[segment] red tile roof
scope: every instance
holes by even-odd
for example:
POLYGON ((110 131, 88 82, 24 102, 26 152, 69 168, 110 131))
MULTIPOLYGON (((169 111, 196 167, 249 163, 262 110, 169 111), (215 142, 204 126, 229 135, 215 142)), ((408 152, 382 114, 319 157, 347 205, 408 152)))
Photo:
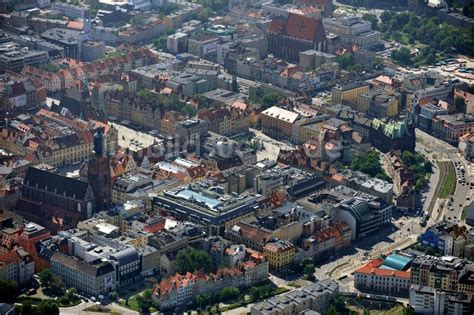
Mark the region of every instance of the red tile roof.
POLYGON ((326 37, 323 24, 321 20, 308 17, 301 15, 290 13, 285 21, 279 20, 273 20, 269 25, 267 31, 271 33, 280 33, 289 37, 305 40, 313 42, 319 42, 323 41, 326 37))
POLYGON ((378 258, 371 261, 362 267, 358 269, 355 271, 356 273, 369 274, 386 277, 394 277, 401 278, 410 279, 410 271, 401 271, 388 269, 384 269, 378 268, 383 264, 384 260, 382 258, 378 258))

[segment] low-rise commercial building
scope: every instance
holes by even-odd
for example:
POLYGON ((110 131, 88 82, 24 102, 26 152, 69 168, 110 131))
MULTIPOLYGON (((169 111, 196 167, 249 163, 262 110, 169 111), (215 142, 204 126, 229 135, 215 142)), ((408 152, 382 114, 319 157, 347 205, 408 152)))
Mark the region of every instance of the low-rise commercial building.
POLYGON ((177 217, 178 219, 187 220, 204 226, 210 235, 223 235, 227 226, 231 226, 241 218, 247 215, 252 214, 258 209, 257 198, 251 195, 245 195, 233 196, 220 193, 216 190, 212 191, 206 188, 195 186, 184 187, 174 190, 165 191, 162 196, 158 196, 153 199, 152 204, 154 210, 169 215, 177 217))
POLYGON ((36 50, 32 50, 27 47, 23 47, 13 42, 0 43, 0 73, 3 73, 7 71, 12 72, 16 72, 20 73, 25 65, 38 66, 45 63, 49 60, 49 56, 46 51, 36 50))

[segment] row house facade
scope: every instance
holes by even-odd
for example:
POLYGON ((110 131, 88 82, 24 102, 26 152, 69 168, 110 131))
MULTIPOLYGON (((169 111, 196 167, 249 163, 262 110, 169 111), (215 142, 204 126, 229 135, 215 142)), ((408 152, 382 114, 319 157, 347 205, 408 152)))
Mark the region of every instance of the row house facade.
POLYGON ((25 66, 22 71, 23 76, 31 78, 36 79, 42 82, 46 88, 48 92, 57 92, 69 89, 74 86, 74 78, 70 71, 62 69, 55 73, 43 70, 42 69, 30 66, 25 66))
POLYGON ((168 278, 164 279, 154 287, 153 292, 152 299, 160 303, 161 310, 172 309, 188 304, 187 303, 192 302, 197 295, 203 295, 216 293, 226 287, 240 288, 253 286, 267 279, 268 275, 268 261, 262 261, 257 262, 251 261, 245 261, 239 263, 235 266, 227 268, 220 268, 213 273, 206 274, 201 271, 197 271, 193 273, 188 272, 184 276, 178 273, 168 278))

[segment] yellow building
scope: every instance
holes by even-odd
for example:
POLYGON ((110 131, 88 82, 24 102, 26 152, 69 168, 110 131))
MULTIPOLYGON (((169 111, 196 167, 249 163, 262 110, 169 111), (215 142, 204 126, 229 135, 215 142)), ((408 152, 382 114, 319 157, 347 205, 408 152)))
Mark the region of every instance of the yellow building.
POLYGON ((279 240, 281 241, 271 242, 267 243, 263 248, 263 253, 269 262, 270 269, 277 271, 281 271, 286 269, 293 263, 296 251, 295 247, 292 243, 283 241, 279 240))
POLYGON ((325 120, 320 122, 316 122, 301 126, 299 130, 299 141, 303 143, 305 143, 312 139, 318 139, 321 131, 321 127, 325 124, 325 120))
POLYGON ((293 130, 293 126, 299 117, 299 114, 292 112, 276 106, 267 109, 261 113, 262 128, 262 132, 276 139, 291 139, 293 130))
POLYGON ((397 94, 392 91, 386 90, 376 89, 378 90, 372 90, 366 93, 359 95, 357 99, 356 110, 362 113, 368 114, 372 117, 381 118, 388 117, 392 117, 398 115, 399 107, 399 101, 397 97, 397 94))
POLYGON ((338 85, 332 88, 332 98, 333 102, 340 103, 345 103, 356 104, 358 99, 359 95, 369 92, 369 84, 364 82, 358 82, 342 85, 338 85))

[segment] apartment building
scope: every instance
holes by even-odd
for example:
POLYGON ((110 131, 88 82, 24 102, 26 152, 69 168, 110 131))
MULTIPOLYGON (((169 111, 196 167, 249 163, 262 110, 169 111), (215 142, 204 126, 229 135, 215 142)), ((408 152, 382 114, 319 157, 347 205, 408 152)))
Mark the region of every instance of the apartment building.
POLYGON ((77 5, 61 2, 54 2, 52 3, 51 4, 51 11, 55 14, 59 14, 75 19, 79 18, 83 19, 87 19, 91 17, 90 16, 89 6, 85 5, 81 3, 81 5, 77 5))
POLYGON ((472 314, 474 311, 474 295, 461 293, 454 291, 450 291, 419 285, 412 285, 410 289, 409 300, 410 305, 417 314, 431 314, 436 315, 453 314, 472 314))
POLYGON ((332 88, 332 98, 333 102, 339 103, 343 103, 356 104, 359 96, 369 91, 369 84, 364 82, 357 82, 341 85, 337 85, 332 88))
POLYGON ((242 112, 236 109, 230 108, 218 108, 220 109, 209 110, 199 113, 198 117, 207 121, 208 123, 208 130, 215 133, 228 136, 242 132, 247 132, 250 124, 248 112, 242 112))
POLYGON ((474 117, 469 115, 457 114, 452 115, 438 115, 432 119, 432 131, 433 135, 446 141, 453 144, 457 144, 459 142, 459 138, 464 135, 474 131, 474 117))
POLYGON ((459 142, 458 147, 460 153, 466 160, 470 161, 474 161, 474 134, 472 133, 467 133, 459 138, 459 142))
POLYGON ((268 259, 270 269, 276 271, 283 271, 287 269, 293 262, 295 257, 296 249, 294 245, 291 242, 279 240, 279 241, 270 242, 266 243, 263 247, 263 252, 264 256, 268 259))
POLYGON ((242 261, 231 267, 226 267, 220 268, 212 273, 206 274, 201 271, 198 271, 184 275, 178 273, 168 278, 164 278, 161 282, 154 287, 153 292, 152 299, 160 303, 160 310, 166 310, 175 309, 193 301, 196 295, 203 295, 216 293, 226 287, 242 288, 256 285, 268 278, 268 261, 260 259, 242 261))
POLYGON ((0 255, 0 279, 7 281, 14 281, 20 284, 24 284, 32 280, 35 272, 35 264, 31 256, 23 248, 19 248, 0 255))
POLYGON ((106 262, 100 261, 93 264, 85 262, 75 257, 59 253, 55 253, 51 258, 51 270, 64 282, 67 287, 75 287, 79 292, 96 296, 101 295, 105 295, 115 290, 117 280, 116 275, 116 271, 113 264, 107 260, 106 262))
MULTIPOLYGON (((327 257, 340 249, 349 247, 351 243, 351 231, 349 225, 344 222, 341 222, 315 231, 310 237, 303 240, 303 248, 307 254, 307 256, 316 259, 320 259, 324 257, 327 257)), ((309 224, 308 222, 305 226, 309 224)))
POLYGON ((74 82, 74 78, 70 71, 65 69, 61 69, 56 73, 43 70, 29 65, 23 67, 22 75, 27 77, 37 79, 41 81, 49 92, 57 92, 69 89, 73 86, 74 82))
POLYGON ((382 90, 373 90, 366 93, 359 95, 357 100, 356 111, 367 114, 371 117, 380 118, 393 117, 398 115, 399 105, 398 99, 395 95, 391 95, 387 92, 382 90))
POLYGON ((464 234, 465 230, 463 227, 459 227, 457 224, 446 221, 441 221, 427 229, 421 236, 421 241, 424 246, 430 247, 441 254, 446 256, 453 255, 454 241, 460 236, 464 234))
POLYGON ((41 271, 45 266, 42 259, 40 258, 38 250, 36 246, 38 241, 44 240, 52 236, 51 235, 50 231, 43 227, 33 222, 29 222, 24 226, 16 241, 31 257, 34 262, 35 268, 35 272, 41 271))
POLYGON ((458 282, 460 277, 465 271, 464 269, 466 265, 461 259, 450 256, 440 258, 429 256, 416 257, 412 264, 411 271, 411 281, 413 285, 427 286, 436 289, 440 289, 450 291, 458 291, 458 282))

